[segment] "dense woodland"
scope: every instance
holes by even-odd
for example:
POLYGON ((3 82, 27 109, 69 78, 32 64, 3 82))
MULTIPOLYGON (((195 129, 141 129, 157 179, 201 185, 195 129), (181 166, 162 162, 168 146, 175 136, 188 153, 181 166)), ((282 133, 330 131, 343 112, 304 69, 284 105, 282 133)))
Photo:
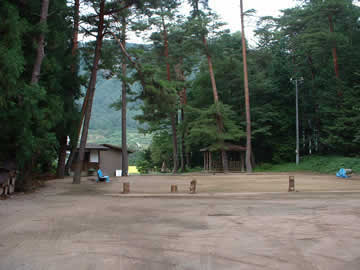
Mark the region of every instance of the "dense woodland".
MULTIPOLYGON (((248 146, 247 161, 250 157, 258 163, 278 163, 295 160, 295 79, 299 84, 300 154, 357 156, 360 149, 360 28, 360 8, 352 0, 299 0, 296 7, 283 10, 280 17, 263 17, 258 22, 256 33, 257 42, 256 46, 242 42, 242 33, 230 33, 217 15, 209 9, 207 0, 41 0, 36 1, 16 0, 1 0, 0 5, 0 118, 2 125, 0 136, 0 161, 15 160, 23 188, 31 189, 33 179, 42 174, 56 170, 58 177, 64 177, 73 158, 72 153, 66 163, 66 149, 74 151, 80 142, 80 161, 84 160, 84 148, 87 141, 93 104, 114 95, 95 95, 98 86, 105 83, 112 84, 108 91, 114 91, 118 97, 110 108, 103 108, 102 118, 108 110, 121 110, 121 117, 116 121, 104 118, 92 123, 102 129, 121 127, 121 139, 123 150, 127 148, 126 127, 133 128, 135 122, 127 123, 127 112, 136 111, 135 118, 140 133, 150 134, 153 138, 150 147, 139 155, 138 165, 143 171, 160 166, 165 160, 174 173, 202 165, 201 148, 218 149, 225 172, 227 167, 226 143, 248 146), (133 34, 148 36, 143 45, 129 46, 129 36, 133 34), (248 75, 249 100, 250 108, 246 104, 246 71, 248 75), (79 47, 78 34, 84 35, 89 41, 79 47)), ((74 183, 80 183, 80 166, 74 175, 74 183)), ((249 10, 242 13, 244 21, 256 11, 249 10)), ((127 157, 122 166, 127 167, 127 157)))

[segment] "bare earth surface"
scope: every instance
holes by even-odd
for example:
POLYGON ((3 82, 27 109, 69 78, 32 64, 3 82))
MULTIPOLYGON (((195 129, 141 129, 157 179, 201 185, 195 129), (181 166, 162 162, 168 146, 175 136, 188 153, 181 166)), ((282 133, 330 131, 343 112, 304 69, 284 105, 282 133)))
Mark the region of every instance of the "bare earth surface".
POLYGON ((0 202, 0 270, 24 269, 29 270, 93 270, 97 269, 136 270, 201 269, 211 270, 234 269, 295 269, 360 270, 360 177, 354 177, 349 181, 326 175, 295 174, 297 193, 287 193, 289 174, 236 174, 220 175, 149 176, 132 176, 125 179, 131 185, 131 195, 121 195, 123 178, 113 178, 110 184, 97 184, 90 179, 83 178, 82 185, 71 185, 71 178, 47 182, 47 186, 32 194, 19 194, 0 202), (194 177, 198 182, 198 193, 194 195, 187 194, 189 183, 194 177), (179 185, 179 194, 174 195, 169 193, 171 183, 179 185))

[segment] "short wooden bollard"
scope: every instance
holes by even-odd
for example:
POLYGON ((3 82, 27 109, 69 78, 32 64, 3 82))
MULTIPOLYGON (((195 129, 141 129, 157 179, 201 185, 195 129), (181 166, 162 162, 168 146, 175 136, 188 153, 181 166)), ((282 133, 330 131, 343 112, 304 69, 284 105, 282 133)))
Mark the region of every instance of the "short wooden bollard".
POLYGON ((177 193, 178 192, 178 188, 177 185, 171 185, 171 193, 177 193))
POLYGON ((123 182, 123 193, 125 194, 130 193, 130 183, 129 182, 125 182, 124 184, 123 182))
POLYGON ((197 182, 194 178, 190 183, 190 193, 192 194, 196 193, 196 186, 197 182))
POLYGON ((293 176, 289 176, 289 187, 288 192, 295 192, 295 177, 293 176))

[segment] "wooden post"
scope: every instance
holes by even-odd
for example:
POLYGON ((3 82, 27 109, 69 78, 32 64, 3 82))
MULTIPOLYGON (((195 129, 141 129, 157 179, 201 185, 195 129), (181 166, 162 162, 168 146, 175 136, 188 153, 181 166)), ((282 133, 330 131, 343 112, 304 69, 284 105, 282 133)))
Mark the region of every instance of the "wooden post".
POLYGON ((178 188, 177 185, 171 185, 171 193, 177 193, 178 192, 178 188))
POLYGON ((123 193, 126 194, 130 193, 130 183, 128 182, 124 182, 123 185, 123 193))
POLYGON ((196 186, 197 182, 196 179, 193 179, 190 184, 190 193, 192 194, 196 193, 196 186))
POLYGON ((295 190, 295 177, 293 176, 289 176, 289 187, 288 192, 294 192, 295 190))

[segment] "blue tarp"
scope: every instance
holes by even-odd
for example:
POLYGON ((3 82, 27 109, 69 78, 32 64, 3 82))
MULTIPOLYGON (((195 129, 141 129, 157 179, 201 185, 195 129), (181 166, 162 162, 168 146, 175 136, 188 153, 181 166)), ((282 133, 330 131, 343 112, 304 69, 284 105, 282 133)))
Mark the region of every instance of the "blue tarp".
POLYGON ((344 178, 349 178, 349 176, 347 174, 345 169, 343 168, 341 168, 336 174, 337 177, 344 178))

